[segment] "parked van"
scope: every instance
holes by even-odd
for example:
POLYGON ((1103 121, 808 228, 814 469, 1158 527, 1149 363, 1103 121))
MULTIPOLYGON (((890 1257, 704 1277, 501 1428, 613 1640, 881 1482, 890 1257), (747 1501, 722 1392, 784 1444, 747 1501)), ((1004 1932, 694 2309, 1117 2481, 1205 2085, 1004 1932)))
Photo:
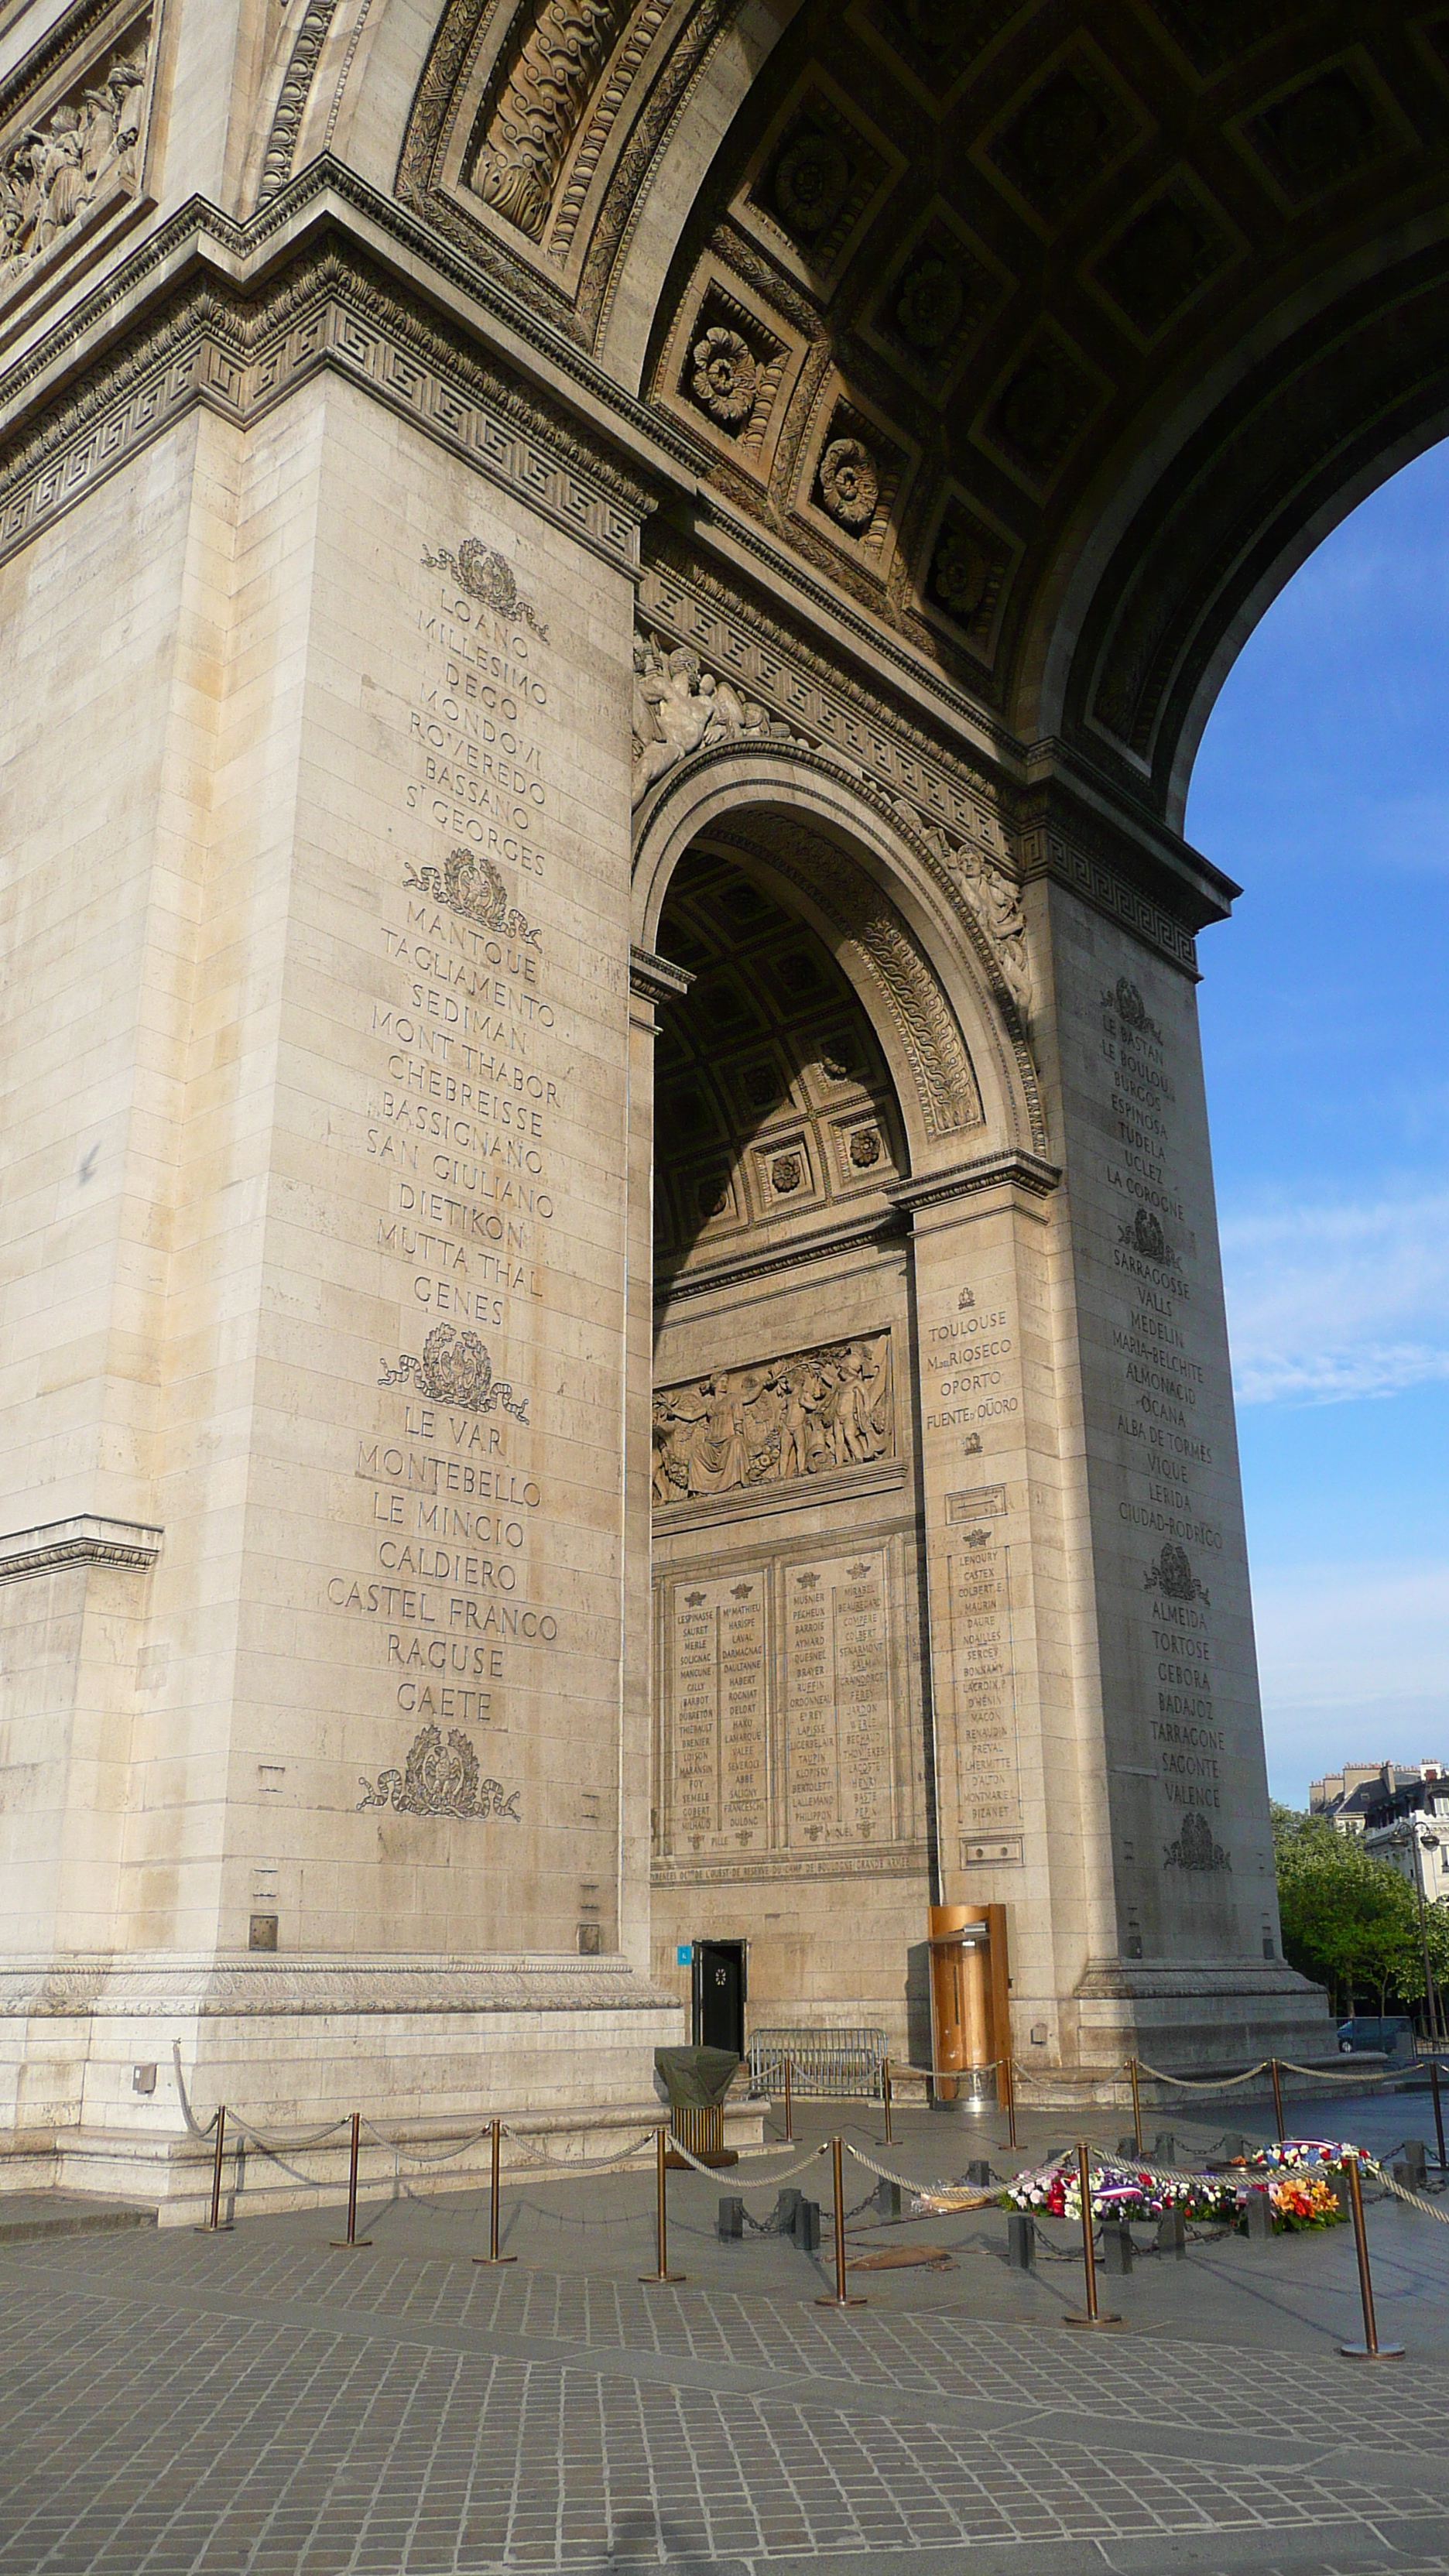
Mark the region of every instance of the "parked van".
POLYGON ((1338 2026, 1337 2039, 1340 2053, 1348 2054, 1362 2049, 1391 2054, 1402 2040, 1402 2054, 1413 2054, 1413 2026, 1411 2017, 1400 2015, 1379 2017, 1354 2016, 1338 2026))

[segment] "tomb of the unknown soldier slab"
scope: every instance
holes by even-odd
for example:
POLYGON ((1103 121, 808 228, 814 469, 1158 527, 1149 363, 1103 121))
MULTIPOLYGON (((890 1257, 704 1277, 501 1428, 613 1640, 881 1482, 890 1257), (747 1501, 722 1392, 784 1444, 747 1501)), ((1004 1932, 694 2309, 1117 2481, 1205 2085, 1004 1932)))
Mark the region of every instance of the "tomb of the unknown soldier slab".
POLYGON ((0 859, 0 2177, 177 2200, 219 2102, 260 2123, 537 2121, 541 2135, 654 2112, 656 2047, 763 2031, 880 2033, 893 2060, 930 2064, 931 1922, 993 1924, 1005 2052, 1041 2101, 1103 2096, 1129 2056, 1184 2074, 1331 2050, 1326 2000, 1282 1960, 1195 992, 1238 891, 1181 836, 1190 766, 1218 686, 1258 615, 1325 530, 1449 419, 1449 17, 1430 9, 1027 0, 204 0, 23 0, 0 17, 0 571, 6 831, 0 859))

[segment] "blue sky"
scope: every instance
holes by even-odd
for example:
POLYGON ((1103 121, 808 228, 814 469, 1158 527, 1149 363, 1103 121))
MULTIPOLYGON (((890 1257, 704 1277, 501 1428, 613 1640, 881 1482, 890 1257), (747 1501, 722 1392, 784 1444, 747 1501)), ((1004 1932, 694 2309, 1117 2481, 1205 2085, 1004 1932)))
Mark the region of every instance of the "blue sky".
POLYGON ((1449 1755, 1449 1009, 1449 442, 1390 480, 1325 542, 1270 608, 1227 679, 1199 751, 1186 825, 1189 839, 1246 887, 1231 923, 1203 934, 1201 1003, 1270 1770, 1274 1794, 1303 1805, 1309 1778, 1343 1760, 1449 1755))

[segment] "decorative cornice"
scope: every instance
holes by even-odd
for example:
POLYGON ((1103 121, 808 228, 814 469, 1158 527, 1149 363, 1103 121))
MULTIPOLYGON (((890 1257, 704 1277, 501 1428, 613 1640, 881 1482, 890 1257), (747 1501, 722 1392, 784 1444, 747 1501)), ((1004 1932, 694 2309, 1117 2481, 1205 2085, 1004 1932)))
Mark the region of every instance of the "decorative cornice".
POLYGON ((763 1882, 861 1878, 926 1877, 929 1856, 926 1844, 910 1842, 884 1846, 848 1854, 778 1851, 705 1861, 657 1858, 651 1866, 651 1881, 657 1887, 731 1885, 763 1882))
POLYGON ((827 1474, 812 1475, 806 1482, 793 1478, 783 1483, 762 1482, 740 1490, 668 1504, 655 1503, 651 1523, 657 1538, 800 1508, 806 1500, 813 1506, 900 1490, 907 1482, 907 1467, 898 1457, 827 1474))
POLYGON ((631 942, 629 976, 631 992, 640 998, 659 1006, 684 998, 696 979, 693 973, 654 953, 631 942))
POLYGON ((965 1196, 975 1195, 1005 1186, 1017 1187, 1036 1197, 1047 1197, 1058 1187, 1062 1176, 1060 1168, 1037 1154, 1018 1148, 981 1157, 949 1168, 892 1184, 891 1197, 903 1213, 911 1215, 965 1196))
POLYGON ((617 566, 633 571, 639 521, 654 505, 646 486, 622 467, 604 439, 588 443, 571 416, 478 360, 461 335, 432 320, 335 228, 297 254, 261 295, 214 269, 175 293, 147 333, 92 370, 0 459, 0 560, 15 550, 196 405, 247 426, 317 373, 328 369, 365 386, 374 397, 617 566))
POLYGON ((148 1568, 158 1556, 164 1536, 163 1529, 95 1515, 80 1516, 0 1536, 0 1583, 29 1579, 78 1565, 99 1565, 129 1568, 148 1568))
POLYGON ((655 1302, 672 1306, 683 1298, 733 1287, 765 1276, 886 1243, 903 1232, 901 1217, 892 1208, 822 1229, 804 1230, 794 1237, 761 1250, 670 1273, 658 1272, 655 1302))

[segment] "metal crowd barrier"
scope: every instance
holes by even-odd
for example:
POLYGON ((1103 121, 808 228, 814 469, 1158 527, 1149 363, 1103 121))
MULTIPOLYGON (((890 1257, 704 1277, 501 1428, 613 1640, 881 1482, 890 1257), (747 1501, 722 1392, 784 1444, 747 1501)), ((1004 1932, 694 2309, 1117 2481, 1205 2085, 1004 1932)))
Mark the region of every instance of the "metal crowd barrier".
POLYGON ((787 2069, 793 2094, 799 2097, 882 2100, 888 2043, 885 2031, 865 2028, 801 2028, 757 2029, 749 2042, 749 2091, 752 2097, 780 2089, 787 2069))

